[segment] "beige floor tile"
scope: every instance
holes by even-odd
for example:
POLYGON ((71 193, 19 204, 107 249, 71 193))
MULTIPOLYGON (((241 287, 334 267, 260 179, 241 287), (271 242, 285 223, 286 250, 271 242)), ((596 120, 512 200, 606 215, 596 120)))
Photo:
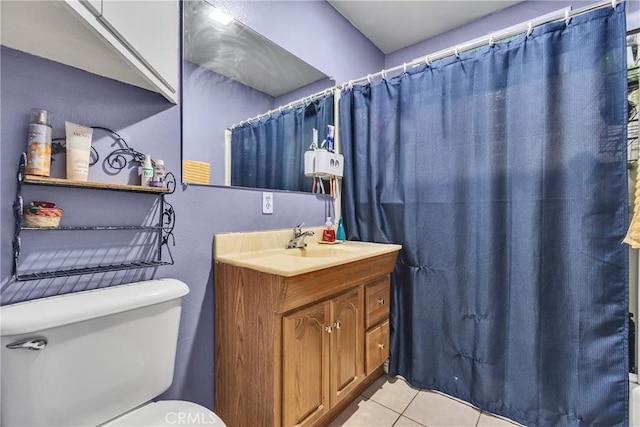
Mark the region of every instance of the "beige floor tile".
POLYGON ((392 427, 400 415, 393 411, 371 400, 366 399, 363 397, 359 397, 329 425, 332 427, 392 427))
POLYGON ((447 426, 464 427, 475 427, 480 415, 480 411, 472 407, 435 392, 424 390, 418 393, 407 409, 403 413, 404 416, 424 425, 431 427, 443 427, 447 426))
POLYGON ((400 417, 396 422, 393 427, 424 427, 423 425, 403 416, 400 416, 400 417))
POLYGON ((466 401, 453 396, 451 396, 445 393, 438 391, 433 390, 433 392, 439 394, 443 396, 454 400, 462 404, 478 409, 477 407, 469 402, 466 401))
POLYGON ((478 422, 477 427, 507 427, 520 426, 520 424, 514 422, 503 417, 499 417, 492 414, 486 412, 482 412, 478 422))
POLYGON ((419 391, 419 389, 414 388, 402 379, 390 377, 384 374, 366 390, 361 395, 399 413, 404 411, 419 391))

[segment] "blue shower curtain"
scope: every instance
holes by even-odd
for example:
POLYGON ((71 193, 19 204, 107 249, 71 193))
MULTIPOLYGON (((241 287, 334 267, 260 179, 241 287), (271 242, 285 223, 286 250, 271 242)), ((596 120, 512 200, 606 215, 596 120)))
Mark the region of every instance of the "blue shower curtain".
POLYGON ((627 247, 621 243, 627 222, 625 16, 624 5, 602 9, 536 28, 533 33, 426 65, 387 80, 345 89, 340 96, 341 139, 345 156, 344 215, 349 239, 403 244, 392 280, 391 345, 390 374, 400 374, 416 387, 439 390, 529 426, 626 425, 628 409, 627 330, 628 291, 627 247))
POLYGON ((313 179, 304 176, 304 152, 309 150, 313 136, 313 128, 318 129, 320 143, 326 133, 327 125, 334 123, 334 95, 329 94, 304 105, 282 111, 233 129, 231 137, 231 185, 247 187, 311 192, 313 179))

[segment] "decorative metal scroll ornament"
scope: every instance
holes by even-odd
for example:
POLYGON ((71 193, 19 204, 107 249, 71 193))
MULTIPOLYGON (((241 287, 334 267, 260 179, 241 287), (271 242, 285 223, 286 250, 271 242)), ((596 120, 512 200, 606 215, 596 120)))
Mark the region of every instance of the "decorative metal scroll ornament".
MULTIPOLYGON (((133 161, 143 165, 145 154, 130 147, 124 139, 116 132, 108 128, 100 126, 89 126, 93 129, 108 132, 119 146, 105 157, 104 163, 107 169, 113 170, 115 175, 126 168, 129 163, 133 161)), ((57 138, 52 140, 52 155, 66 152, 66 138, 57 138)), ((100 158, 96 149, 92 145, 91 149, 90 166, 97 164, 100 158)), ((155 166, 155 161, 152 160, 152 166, 155 166)))

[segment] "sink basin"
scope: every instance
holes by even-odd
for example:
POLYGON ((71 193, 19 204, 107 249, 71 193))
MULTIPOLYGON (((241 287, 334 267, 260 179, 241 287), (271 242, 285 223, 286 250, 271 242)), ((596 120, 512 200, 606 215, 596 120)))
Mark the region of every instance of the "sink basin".
POLYGON ((215 256, 216 262, 220 262, 280 276, 289 277, 378 256, 397 251, 401 249, 401 245, 347 241, 336 244, 322 244, 318 242, 324 228, 317 227, 311 229, 316 234, 306 238, 307 247, 303 248, 285 249, 293 234, 290 229, 259 232, 217 234, 215 238, 215 256))
POLYGON ((304 248, 287 249, 285 253, 286 255, 295 257, 312 258, 320 258, 337 257, 349 254, 350 253, 358 252, 358 249, 342 246, 325 246, 316 245, 312 246, 308 246, 304 248))

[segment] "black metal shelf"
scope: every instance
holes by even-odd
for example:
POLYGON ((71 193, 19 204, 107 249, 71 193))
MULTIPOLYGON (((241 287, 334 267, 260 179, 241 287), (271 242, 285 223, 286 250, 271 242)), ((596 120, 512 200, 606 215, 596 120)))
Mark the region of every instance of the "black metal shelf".
POLYGON ((157 261, 136 261, 138 262, 123 263, 106 265, 58 270, 16 275, 15 280, 20 281, 38 280, 73 276, 77 275, 92 274, 115 271, 135 269, 155 267, 173 264, 173 262, 157 261))
POLYGON ((167 188, 152 188, 128 185, 90 182, 77 182, 54 178, 45 178, 25 175, 27 157, 26 153, 22 153, 17 174, 17 187, 16 198, 13 206, 15 221, 15 228, 13 240, 13 278, 17 281, 25 281, 47 279, 98 273, 173 265, 174 261, 169 246, 170 237, 174 245, 173 229, 175 224, 175 212, 171 204, 165 200, 165 195, 174 193, 176 186, 175 176, 171 173, 167 173, 167 188), (158 209, 158 225, 114 225, 92 226, 28 227, 24 225, 24 202, 21 194, 23 185, 38 185, 119 191, 152 194, 159 198, 158 209), (155 255, 156 261, 146 261, 122 262, 76 268, 61 268, 56 270, 26 273, 19 272, 20 257, 22 246, 20 233, 24 231, 35 232, 58 231, 113 231, 113 230, 136 231, 155 233, 157 237, 157 247, 155 255), (163 261, 163 250, 165 246, 170 261, 163 261))
POLYGON ((94 231, 128 230, 162 230, 166 227, 158 226, 77 226, 55 227, 31 227, 21 226, 20 230, 43 231, 71 231, 75 230, 94 231))

